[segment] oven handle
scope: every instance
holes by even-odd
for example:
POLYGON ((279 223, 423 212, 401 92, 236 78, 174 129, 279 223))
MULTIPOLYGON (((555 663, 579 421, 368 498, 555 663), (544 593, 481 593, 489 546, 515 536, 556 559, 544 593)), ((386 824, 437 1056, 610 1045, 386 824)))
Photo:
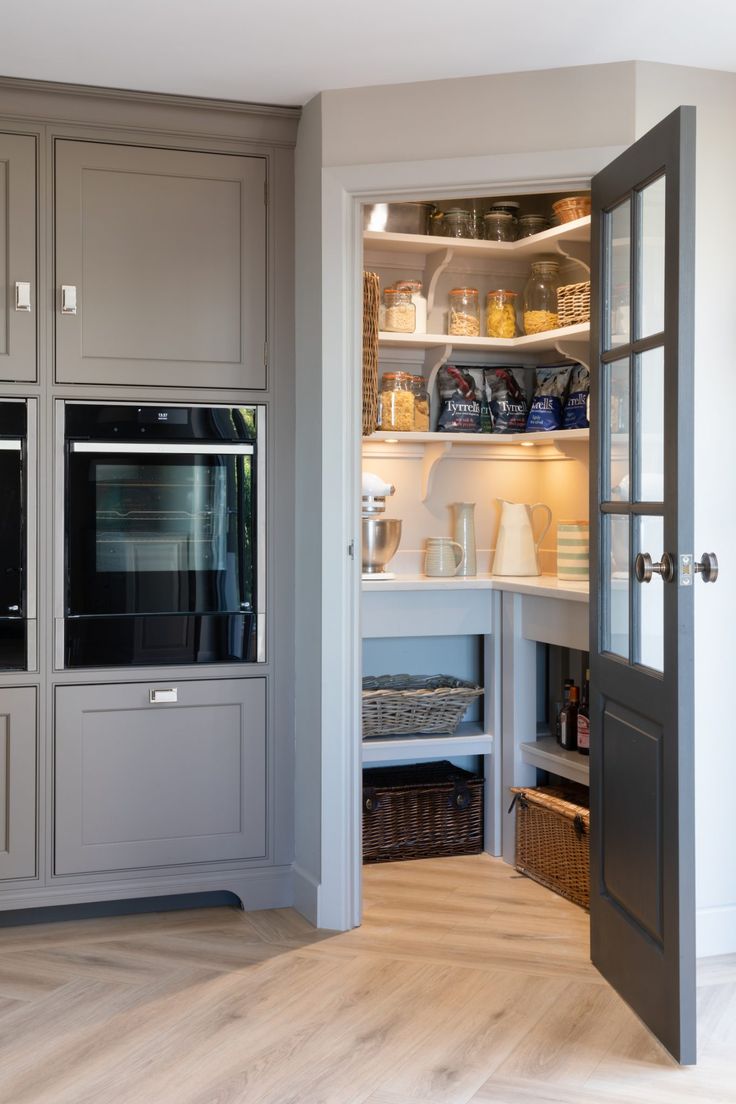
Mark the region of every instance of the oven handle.
POLYGON ((22 449, 22 439, 0 439, 0 451, 15 451, 20 452, 22 449))
POLYGON ((168 455, 194 455, 198 454, 215 455, 253 455, 255 450, 253 444, 213 443, 188 443, 176 444, 159 442, 152 440, 145 443, 134 442, 130 443, 110 441, 99 442, 91 441, 71 441, 71 451, 77 453, 107 453, 121 455, 129 454, 168 455))

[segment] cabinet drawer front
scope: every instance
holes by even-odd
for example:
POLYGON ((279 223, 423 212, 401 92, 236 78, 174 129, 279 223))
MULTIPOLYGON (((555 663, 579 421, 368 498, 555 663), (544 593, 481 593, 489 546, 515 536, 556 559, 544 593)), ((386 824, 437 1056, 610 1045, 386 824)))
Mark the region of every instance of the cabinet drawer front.
POLYGON ((34 687, 0 689, 0 879, 9 879, 34 877, 36 873, 37 786, 36 781, 37 752, 37 693, 34 687))
POLYGON ((55 787, 55 873, 63 874, 264 857, 266 848, 266 765, 265 679, 88 686, 56 688, 55 787))
POLYGON ((57 377, 58 381, 216 388, 265 388, 266 313, 265 159, 60 140, 56 146, 56 323, 57 377), (61 286, 74 290, 62 298, 61 286))
POLYGON ((22 135, 0 134, 0 379, 11 381, 35 381, 37 377, 36 360, 37 305, 36 252, 36 138, 22 135))

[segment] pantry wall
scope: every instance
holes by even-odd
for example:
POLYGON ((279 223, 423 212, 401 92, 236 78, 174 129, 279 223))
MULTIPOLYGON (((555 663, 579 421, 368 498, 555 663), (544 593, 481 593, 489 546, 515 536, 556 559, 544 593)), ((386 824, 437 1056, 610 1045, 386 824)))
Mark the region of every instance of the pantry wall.
MULTIPOLYGON (((303 312, 298 329, 297 403, 308 400, 312 417, 299 423, 297 445, 303 460, 297 486, 297 528, 309 587, 297 601, 298 653, 308 659, 297 696, 313 722, 302 726, 297 747, 297 880, 300 908, 322 924, 344 928, 358 922, 360 813, 359 712, 360 662, 358 565, 348 554, 359 542, 360 435, 357 370, 360 344, 361 203, 376 200, 496 195, 549 187, 576 190, 658 119, 684 101, 698 107, 698 195, 723 202, 733 154, 723 144, 724 112, 734 106, 733 76, 633 63, 325 93, 305 107, 297 150, 297 275, 315 311, 303 312), (315 513, 311 493, 319 477, 325 509, 315 513), (322 685, 318 703, 313 686, 322 685)), ((698 759, 698 946, 700 954, 732 952, 736 885, 717 845, 730 830, 727 803, 705 800, 704 780, 718 789, 718 768, 734 758, 715 722, 717 711, 726 716, 725 638, 714 656, 710 643, 725 636, 712 620, 733 585, 730 581, 717 596, 698 593, 698 759)), ((407 547, 432 528, 447 533, 446 501, 455 501, 453 470, 478 468, 482 473, 463 499, 489 503, 511 461, 443 460, 435 472, 435 500, 409 519, 407 547)), ((714 545, 726 559, 733 522, 717 506, 715 488, 701 490, 708 465, 708 428, 726 443, 725 410, 705 409, 702 395, 694 413, 698 471, 698 541, 714 545), (714 537, 705 530, 715 520, 714 537)), ((714 279, 704 280, 704 266, 721 273, 725 260, 716 254, 712 221, 698 200, 698 352, 709 349, 709 380, 725 389, 725 365, 713 357, 716 332, 732 348, 734 328, 724 313, 714 328, 714 307, 702 303, 714 279)), ((524 462, 513 467, 554 473, 537 494, 548 501, 558 470, 574 471, 581 459, 560 463, 524 462)), ((402 465, 402 494, 416 491, 418 461, 375 457, 375 462, 402 465)), ((479 545, 489 547, 492 537, 492 512, 487 508, 479 545)), ((520 492, 528 477, 517 472, 513 489, 520 492)))

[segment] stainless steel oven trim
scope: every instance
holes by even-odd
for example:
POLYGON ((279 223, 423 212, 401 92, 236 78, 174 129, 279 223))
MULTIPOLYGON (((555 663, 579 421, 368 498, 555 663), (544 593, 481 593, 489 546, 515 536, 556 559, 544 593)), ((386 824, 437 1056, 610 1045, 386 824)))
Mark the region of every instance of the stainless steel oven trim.
POLYGON ((66 525, 64 432, 65 400, 57 400, 55 406, 54 488, 56 509, 55 514, 54 557, 53 583, 54 589, 54 669, 64 670, 64 637, 65 631, 64 612, 65 531, 66 525))
POLYGON ((267 575, 266 567, 267 551, 266 486, 266 463, 267 451, 266 428, 266 406, 256 406, 256 430, 258 447, 256 496, 257 524, 257 550, 256 569, 257 573, 256 648, 256 663, 266 663, 266 611, 267 575))
MULTIPOLYGON (((26 470, 25 474, 26 530, 26 559, 25 616, 27 620, 35 620, 37 615, 37 491, 38 484, 37 471, 37 403, 35 399, 29 399, 26 405, 27 428, 26 433, 26 470)), ((29 645, 28 665, 30 669, 35 669, 35 654, 31 657, 29 645)))
POLYGON ((129 454, 184 455, 252 455, 255 450, 252 444, 213 443, 208 442, 175 444, 157 441, 153 438, 147 442, 134 442, 130 443, 111 441, 98 442, 92 441, 71 441, 71 450, 76 453, 93 453, 125 455, 129 454))

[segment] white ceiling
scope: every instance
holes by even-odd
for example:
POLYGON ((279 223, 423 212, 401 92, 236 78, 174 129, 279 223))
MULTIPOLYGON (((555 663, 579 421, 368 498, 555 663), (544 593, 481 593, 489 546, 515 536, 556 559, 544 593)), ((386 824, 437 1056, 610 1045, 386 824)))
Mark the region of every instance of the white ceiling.
POLYGON ((319 90, 637 59, 736 71, 736 3, 732 0, 529 0, 515 4, 505 0, 266 0, 31 0, 27 3, 4 1, 0 26, 0 75, 279 104, 302 104, 319 90))

